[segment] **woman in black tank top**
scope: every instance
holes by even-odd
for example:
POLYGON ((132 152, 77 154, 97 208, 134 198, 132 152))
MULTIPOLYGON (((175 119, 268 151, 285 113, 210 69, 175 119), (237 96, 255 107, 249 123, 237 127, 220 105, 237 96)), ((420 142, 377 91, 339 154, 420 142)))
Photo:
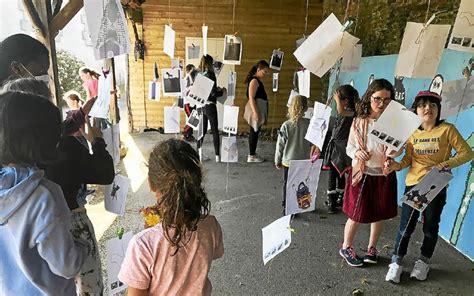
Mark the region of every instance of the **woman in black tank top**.
POLYGON ((262 125, 265 123, 268 116, 268 106, 267 95, 263 84, 261 80, 267 73, 269 69, 269 65, 265 60, 260 60, 257 64, 252 67, 247 76, 245 82, 247 85, 247 95, 248 101, 244 116, 249 123, 250 127, 249 142, 249 154, 246 162, 262 162, 265 160, 256 154, 256 150, 258 141, 259 133, 262 125))

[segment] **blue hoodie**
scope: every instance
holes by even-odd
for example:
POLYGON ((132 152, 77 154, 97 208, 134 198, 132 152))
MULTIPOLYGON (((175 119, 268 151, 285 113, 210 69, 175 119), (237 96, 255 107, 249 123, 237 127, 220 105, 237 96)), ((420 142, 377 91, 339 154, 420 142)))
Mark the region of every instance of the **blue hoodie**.
POLYGON ((75 241, 70 231, 71 227, 70 212, 59 186, 43 177, 45 172, 34 168, 16 167, 2 167, 0 173, 0 295, 76 295, 74 278, 78 273, 88 253, 88 245, 83 241, 75 241))

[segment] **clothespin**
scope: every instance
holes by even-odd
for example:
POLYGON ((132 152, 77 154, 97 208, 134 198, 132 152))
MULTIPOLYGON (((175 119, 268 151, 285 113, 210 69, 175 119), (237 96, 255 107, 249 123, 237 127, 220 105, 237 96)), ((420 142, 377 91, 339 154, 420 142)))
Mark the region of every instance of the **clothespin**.
POLYGON ((347 30, 348 28, 352 26, 354 22, 353 19, 349 18, 342 26, 341 28, 341 32, 343 32, 347 30))
POLYGON ((319 153, 317 154, 313 154, 311 157, 311 163, 313 163, 319 159, 320 155, 319 153))
POLYGON ((239 32, 237 31, 235 32, 234 32, 232 36, 234 37, 238 37, 237 36, 239 32))
POLYGON ((119 239, 123 239, 122 238, 124 234, 124 228, 122 227, 116 229, 116 234, 119 239))
POLYGON ((287 227, 287 229, 291 232, 295 233, 296 234, 297 233, 295 229, 290 227, 287 227))

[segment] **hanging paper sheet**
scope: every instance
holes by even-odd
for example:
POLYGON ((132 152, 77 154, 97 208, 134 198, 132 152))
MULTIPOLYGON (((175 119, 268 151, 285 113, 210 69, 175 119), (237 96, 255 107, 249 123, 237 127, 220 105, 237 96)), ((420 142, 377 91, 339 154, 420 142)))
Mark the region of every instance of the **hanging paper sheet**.
POLYGON ((105 209, 110 212, 122 216, 124 215, 125 207, 126 200, 130 184, 130 180, 126 177, 119 174, 116 175, 112 184, 104 186, 105 209))
POLYGON ((164 34, 163 50, 165 54, 167 54, 169 57, 174 58, 175 37, 175 32, 169 25, 165 25, 164 34))
POLYGON ((284 52, 279 50, 273 50, 273 51, 270 63, 270 68, 279 71, 281 70, 283 60, 284 52))
POLYGON ((450 27, 450 25, 429 25, 426 27, 420 23, 407 22, 395 69, 395 76, 401 76, 413 78, 430 78, 437 74, 437 70, 446 42, 450 27))
POLYGON ((107 76, 104 74, 99 76, 98 87, 98 95, 97 99, 94 103, 89 113, 90 116, 94 117, 107 119, 109 110, 111 85, 112 83, 112 75, 110 72, 107 76))
POLYGON ((310 71, 307 70, 297 71, 298 81, 298 88, 299 94, 308 98, 310 97, 310 71))
POLYGON ((187 120, 186 124, 191 127, 195 130, 199 128, 198 127, 200 122, 200 117, 197 110, 195 108, 190 114, 190 115, 187 120))
POLYGON ((208 51, 207 50, 207 40, 208 30, 208 26, 202 26, 202 31, 203 47, 203 51, 202 55, 207 55, 208 51))
POLYGON ((318 102, 315 102, 313 113, 305 138, 307 140, 318 147, 318 148, 322 149, 323 143, 329 127, 329 122, 332 109, 330 107, 318 102))
POLYGON ((362 46, 361 44, 357 44, 349 50, 344 51, 340 71, 342 72, 346 72, 357 71, 359 68, 361 60, 362 54, 362 46))
POLYGON ((293 90, 291 90, 290 93, 287 104, 287 107, 290 107, 293 101, 294 97, 299 95, 299 93, 297 91, 293 90))
POLYGON ((235 106, 232 106, 224 105, 223 124, 223 130, 224 132, 233 134, 237 134, 238 122, 239 107, 235 106))
POLYGON ((461 0, 456 19, 453 28, 448 46, 450 49, 468 52, 474 53, 474 1, 470 0, 461 0))
POLYGON ((289 247, 291 243, 291 234, 290 227, 291 215, 287 215, 276 220, 262 229, 262 254, 264 265, 269 261, 275 257, 289 247))
POLYGON ((121 268, 122 263, 125 257, 126 251, 129 243, 133 236, 133 234, 131 231, 124 234, 121 239, 116 237, 111 239, 106 242, 107 258, 106 257, 107 265, 107 276, 109 287, 109 295, 116 295, 122 291, 123 291, 129 287, 118 279, 118 275, 121 268))
POLYGON ((443 188, 445 188, 450 181, 453 177, 452 173, 449 171, 434 168, 427 173, 419 183, 404 195, 402 201, 416 210, 423 212, 429 204, 437 195, 443 188))
POLYGON ((313 162, 310 160, 294 160, 290 161, 290 167, 288 173, 288 177, 286 189, 285 216, 287 215, 306 212, 315 210, 317 191, 320 173, 322 164, 322 160, 320 159, 313 162))
POLYGON ((119 124, 113 124, 112 126, 102 130, 103 138, 106 144, 106 149, 111 157, 113 158, 114 166, 117 166, 120 160, 120 129, 119 124))
POLYGON ((236 65, 240 65, 241 61, 242 49, 242 42, 241 38, 236 36, 230 35, 225 35, 224 42, 224 50, 223 57, 224 55, 223 63, 225 64, 236 65))
POLYGON ((457 80, 447 81, 443 83, 442 89, 441 114, 441 119, 445 119, 451 116, 454 116, 458 114, 458 112, 474 107, 474 78, 472 77, 469 79, 465 78, 457 80))
POLYGON ((237 141, 235 136, 231 136, 227 137, 222 137, 221 154, 221 162, 238 162, 238 152, 237 141))
POLYGON ((359 40, 359 39, 343 31, 343 27, 334 14, 331 14, 296 50, 294 54, 298 61, 307 69, 319 77, 322 77, 334 64, 342 56, 345 51, 350 51, 359 40))
POLYGON ((192 86, 190 87, 188 95, 186 99, 191 103, 189 104, 194 104, 199 107, 201 107, 205 105, 208 99, 214 85, 214 81, 201 74, 198 74, 192 86))
POLYGON ((180 132, 180 108, 176 106, 170 106, 172 107, 167 106, 169 107, 164 107, 164 132, 167 133, 175 133, 175 134, 180 132))
POLYGON ((273 92, 277 92, 278 91, 279 73, 273 73, 272 86, 272 90, 273 92))
POLYGON ((163 95, 166 96, 179 96, 181 93, 181 72, 179 68, 174 68, 172 69, 162 69, 162 77, 163 95))
POLYGON ((188 58, 189 59, 199 59, 201 55, 200 54, 200 47, 199 45, 191 44, 191 46, 188 46, 186 49, 187 51, 186 55, 188 58))
POLYGON ((161 95, 161 83, 159 82, 150 81, 149 84, 148 99, 152 100, 153 101, 160 101, 161 95))
POLYGON ((228 76, 228 83, 227 94, 227 98, 233 100, 235 99, 236 79, 236 72, 231 71, 228 76))
POLYGON ((382 114, 369 131, 369 135, 373 140, 386 146, 390 149, 398 151, 408 139, 411 135, 421 124, 421 119, 415 114, 399 103, 394 101, 391 101, 382 114))

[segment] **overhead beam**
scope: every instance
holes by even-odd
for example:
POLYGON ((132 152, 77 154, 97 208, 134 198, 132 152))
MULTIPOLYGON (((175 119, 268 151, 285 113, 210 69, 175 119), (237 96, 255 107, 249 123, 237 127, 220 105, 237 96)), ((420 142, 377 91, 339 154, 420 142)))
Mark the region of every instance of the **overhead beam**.
POLYGON ((53 18, 50 24, 50 34, 55 37, 59 32, 61 30, 66 26, 79 11, 83 6, 83 0, 70 0, 53 18))

